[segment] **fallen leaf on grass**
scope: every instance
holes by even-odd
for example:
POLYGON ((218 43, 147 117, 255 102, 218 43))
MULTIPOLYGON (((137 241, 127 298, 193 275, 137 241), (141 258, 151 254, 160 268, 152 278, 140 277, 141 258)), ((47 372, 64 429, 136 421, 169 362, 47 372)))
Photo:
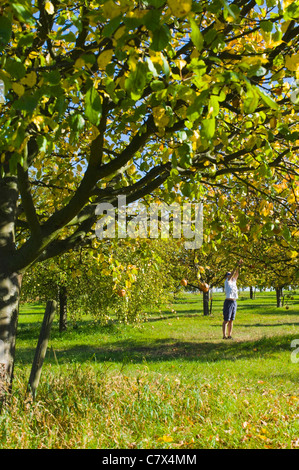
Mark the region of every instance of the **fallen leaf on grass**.
POLYGON ((172 442, 173 440, 173 438, 171 436, 165 435, 164 436, 158 439, 158 441, 168 442, 172 442))

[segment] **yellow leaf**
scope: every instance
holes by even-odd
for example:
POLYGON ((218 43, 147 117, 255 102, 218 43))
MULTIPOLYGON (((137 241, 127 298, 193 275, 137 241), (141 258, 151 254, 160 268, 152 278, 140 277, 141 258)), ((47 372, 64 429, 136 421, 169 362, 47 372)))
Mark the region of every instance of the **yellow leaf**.
POLYGON ((103 51, 99 56, 97 60, 97 61, 99 68, 104 69, 105 69, 108 64, 110 63, 113 56, 113 50, 111 49, 110 49, 103 51))
POLYGON ((252 57, 250 57, 246 58, 246 61, 240 62, 240 66, 241 65, 243 64, 247 66, 250 65, 258 65, 265 64, 269 61, 268 60, 266 57, 254 56, 252 57))
POLYGON ((295 72, 299 70, 299 54, 294 54, 291 56, 286 56, 285 60, 285 64, 286 68, 291 71, 295 71, 295 72))
POLYGON ((148 10, 146 9, 141 9, 143 10, 137 9, 133 10, 135 11, 131 11, 126 15, 130 18, 137 18, 139 19, 146 15, 148 12, 148 10))
POLYGON ((124 33, 126 28, 125 26, 121 26, 123 27, 119 27, 114 34, 114 39, 118 40, 124 33))
POLYGON ((177 60, 175 60, 174 63, 176 64, 180 71, 184 68, 187 63, 185 60, 179 59, 177 60))
POLYGON ((99 134, 99 131, 96 126, 92 126, 91 130, 91 134, 90 136, 91 140, 95 140, 99 134))
POLYGON ((222 194, 219 198, 218 203, 219 207, 221 207, 225 204, 226 200, 226 197, 223 195, 222 194))
POLYGON ((158 64, 163 65, 163 58, 161 52, 151 51, 150 49, 150 58, 152 62, 158 64))
MULTIPOLYGON (((35 51, 33 51, 29 53, 28 58, 33 59, 37 58, 39 56, 39 52, 35 51)), ((27 64, 30 65, 30 64, 28 61, 27 64)))
POLYGON ((17 84, 16 82, 12 84, 12 88, 15 93, 19 96, 22 96, 24 94, 25 90, 24 86, 22 84, 18 83, 17 84))
POLYGON ((292 2, 293 4, 293 0, 283 0, 282 5, 283 3, 283 9, 286 9, 292 2))
POLYGON ((102 272, 103 275, 106 276, 110 276, 111 273, 110 272, 108 269, 103 269, 102 272))
POLYGON ((40 115, 36 116, 34 116, 34 118, 32 120, 35 124, 37 127, 38 131, 42 130, 41 129, 41 125, 44 121, 44 117, 40 115))
POLYGON ((187 15, 191 10, 192 4, 192 0, 168 0, 167 2, 173 15, 179 17, 183 17, 187 15))
POLYGON ((165 442, 172 442, 173 440, 174 439, 170 436, 164 435, 166 436, 163 436, 162 440, 165 442))
POLYGON ((165 115, 165 108, 161 107, 163 106, 153 107, 153 115, 154 121, 157 127, 166 127, 169 122, 169 116, 165 115))
POLYGON ((259 205, 259 210, 261 214, 265 217, 267 217, 269 215, 273 208, 273 204, 268 202, 264 200, 262 200, 259 205))
POLYGON ((130 174, 130 176, 134 174, 136 172, 136 168, 135 165, 131 165, 128 169, 127 172, 129 176, 130 174))
POLYGON ((35 72, 33 71, 32 71, 23 78, 22 77, 21 83, 24 85, 26 85, 31 88, 34 87, 37 81, 37 76, 35 72))
POLYGON ((272 117, 269 122, 270 126, 270 128, 275 128, 277 124, 277 119, 274 117, 272 117))
POLYGON ((45 4, 45 8, 46 12, 50 15, 53 15, 55 11, 53 4, 52 5, 51 1, 47 1, 45 4))
POLYGON ((108 0, 110 1, 105 2, 103 6, 103 12, 106 18, 112 19, 117 16, 121 14, 122 12, 121 8, 115 4, 112 0, 108 0))
POLYGON ((80 69, 85 66, 85 63, 84 58, 83 60, 80 56, 76 61, 75 64, 75 68, 80 69))

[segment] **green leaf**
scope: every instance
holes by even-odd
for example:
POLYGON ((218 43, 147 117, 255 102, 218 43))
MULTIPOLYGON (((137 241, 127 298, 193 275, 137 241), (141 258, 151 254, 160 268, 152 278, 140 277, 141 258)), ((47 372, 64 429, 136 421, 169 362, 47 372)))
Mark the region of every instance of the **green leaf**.
POLYGON ((12 3, 12 8, 14 11, 14 12, 19 20, 20 21, 31 25, 35 24, 35 20, 30 11, 24 7, 25 6, 18 3, 12 3))
POLYGON ((146 84, 146 74, 148 70, 146 63, 138 62, 136 66, 135 70, 131 71, 130 75, 128 77, 125 82, 125 88, 130 95, 132 99, 137 100, 142 96, 143 91, 146 84))
POLYGON ((72 43, 76 42, 76 37, 74 33, 70 31, 71 32, 69 32, 65 35, 61 36, 61 40, 62 40, 68 43, 72 43))
POLYGON ((192 193, 192 188, 189 182, 187 182, 183 184, 181 189, 182 193, 185 197, 191 197, 192 193))
POLYGON ((284 19, 287 21, 291 19, 295 19, 299 17, 299 5, 297 1, 293 2, 285 9, 284 14, 284 19))
POLYGON ((44 75, 45 80, 51 85, 58 85, 60 82, 61 78, 60 74, 58 70, 53 70, 44 75))
POLYGON ((170 33, 168 26, 164 24, 164 25, 160 26, 157 30, 155 30, 150 48, 151 49, 155 51, 160 51, 164 49, 168 44, 171 36, 170 33))
POLYGON ((262 31, 268 32, 272 32, 273 26, 273 25, 272 21, 266 20, 262 20, 260 23, 260 27, 264 30, 262 31))
POLYGON ((191 38, 193 43, 199 52, 200 51, 201 51, 203 47, 204 40, 199 28, 197 24, 193 18, 191 17, 190 16, 191 34, 191 38))
POLYGON ((91 87, 87 92, 85 96, 85 115, 88 120, 93 124, 97 126, 99 124, 102 113, 102 100, 99 94, 95 88, 91 87))
POLYGON ((0 50, 4 50, 3 49, 9 42, 11 37, 12 31, 12 24, 8 17, 0 16, 0 50))
POLYGON ((238 6, 233 4, 233 3, 229 5, 226 0, 224 0, 224 19, 226 19, 229 14, 235 21, 239 17, 240 13, 240 10, 238 6))
POLYGON ((218 115, 219 111, 219 104, 218 97, 214 95, 212 95, 210 96, 209 105, 209 112, 210 112, 212 117, 216 117, 218 115))
POLYGON ((14 147, 17 148, 21 146, 25 138, 25 129, 21 126, 20 126, 14 136, 13 143, 14 147))
POLYGON ((32 113, 37 106, 38 104, 38 100, 36 96, 27 94, 25 94, 22 96, 16 101, 13 104, 14 109, 19 110, 28 111, 26 112, 32 113))
POLYGON ((266 94, 258 88, 256 86, 256 89, 261 98, 264 102, 266 105, 275 110, 279 110, 280 108, 278 104, 268 95, 266 94))
POLYGON ((85 123, 84 117, 80 114, 75 114, 71 116, 70 121, 71 126, 72 130, 76 131, 82 131, 84 127, 85 123))
MULTIPOLYGON (((147 62, 149 71, 153 74, 154 77, 157 77, 158 75, 157 71, 153 63, 149 57, 148 56, 146 60, 147 62)), ((164 85, 163 86, 164 88, 164 85)))
POLYGON ((39 146, 39 151, 42 152, 46 153, 47 147, 47 140, 45 136, 39 135, 36 140, 37 142, 38 148, 39 146))
POLYGON ((24 33, 19 40, 18 45, 19 47, 26 46, 28 46, 27 47, 32 45, 35 37, 35 33, 24 33))
POLYGON ((144 16, 143 21, 145 25, 150 31, 154 31, 158 29, 160 25, 160 16, 161 14, 159 10, 152 9, 144 16))
POLYGON ((152 90, 155 91, 157 91, 165 89, 165 83, 160 80, 153 80, 150 85, 152 90))
POLYGON ((24 77, 26 73, 26 69, 24 65, 20 60, 16 60, 9 58, 6 62, 5 70, 8 72, 11 77, 18 80, 24 77))
POLYGON ((109 21, 109 23, 105 25, 105 26, 102 33, 104 37, 111 37, 116 30, 119 26, 123 18, 121 17, 123 16, 117 16, 109 21))
POLYGON ((201 133, 203 137, 209 140, 214 136, 215 132, 215 118, 210 118, 202 121, 202 124, 201 133))
POLYGON ((251 67, 250 66, 249 72, 248 70, 247 76, 250 77, 254 76, 259 77, 266 75, 267 71, 263 66, 259 65, 255 65, 251 67))
POLYGON ((259 99, 258 93, 256 92, 255 88, 251 87, 248 87, 243 105, 244 109, 244 111, 246 114, 250 114, 254 112, 256 109, 258 105, 259 99))

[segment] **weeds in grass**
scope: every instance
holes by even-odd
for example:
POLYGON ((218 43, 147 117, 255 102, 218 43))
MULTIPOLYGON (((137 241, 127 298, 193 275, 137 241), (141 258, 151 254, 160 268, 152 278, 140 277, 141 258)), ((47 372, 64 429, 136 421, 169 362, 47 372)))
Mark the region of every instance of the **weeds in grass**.
POLYGON ((91 366, 70 366, 65 368, 62 375, 50 370, 40 387, 38 400, 33 403, 29 400, 24 400, 25 391, 20 380, 9 407, 4 410, 0 418, 0 439, 3 447, 10 448, 193 448, 298 448, 298 396, 283 393, 279 390, 265 388, 263 383, 254 383, 248 379, 240 389, 238 382, 233 383, 222 375, 215 377, 212 383, 199 376, 187 381, 182 376, 148 372, 141 370, 134 376, 120 372, 111 374, 106 370, 96 370, 91 366))

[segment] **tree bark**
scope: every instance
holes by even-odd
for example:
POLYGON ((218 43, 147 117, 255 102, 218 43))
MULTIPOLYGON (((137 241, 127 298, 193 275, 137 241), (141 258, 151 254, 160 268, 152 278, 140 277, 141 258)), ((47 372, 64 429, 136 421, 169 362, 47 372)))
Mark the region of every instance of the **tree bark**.
POLYGON ((252 300, 254 298, 253 293, 253 288, 254 287, 250 286, 250 299, 252 300))
POLYGON ((17 181, 15 177, 7 175, 0 179, 0 328, 1 356, 0 360, 1 366, 1 371, 0 388, 3 393, 6 390, 10 391, 12 382, 15 356, 15 347, 18 317, 20 292, 21 288, 22 274, 14 269, 15 239, 15 224, 18 195, 17 181))
POLYGON ((19 308, 19 301, 21 285, 21 280, 22 276, 17 273, 5 274, 0 272, 0 337, 2 348, 2 352, 0 360, 2 372, 1 377, 2 378, 0 387, 2 391, 10 391, 12 383, 14 366, 16 337, 19 308))
POLYGON ((66 330, 67 328, 67 288, 63 285, 59 287, 59 331, 62 332, 66 330))
POLYGON ((47 349, 50 333, 51 328, 55 314, 56 310, 56 301, 48 301, 47 304, 42 325, 38 342, 35 353, 34 361, 33 361, 28 387, 31 392, 33 399, 35 399, 36 392, 39 382, 42 368, 47 349))
POLYGON ((277 308, 282 307, 283 295, 283 291, 282 287, 277 287, 275 288, 276 292, 276 296, 277 308))
POLYGON ((210 311, 209 306, 210 293, 208 290, 207 292, 203 292, 203 307, 204 315, 209 315, 210 311))

